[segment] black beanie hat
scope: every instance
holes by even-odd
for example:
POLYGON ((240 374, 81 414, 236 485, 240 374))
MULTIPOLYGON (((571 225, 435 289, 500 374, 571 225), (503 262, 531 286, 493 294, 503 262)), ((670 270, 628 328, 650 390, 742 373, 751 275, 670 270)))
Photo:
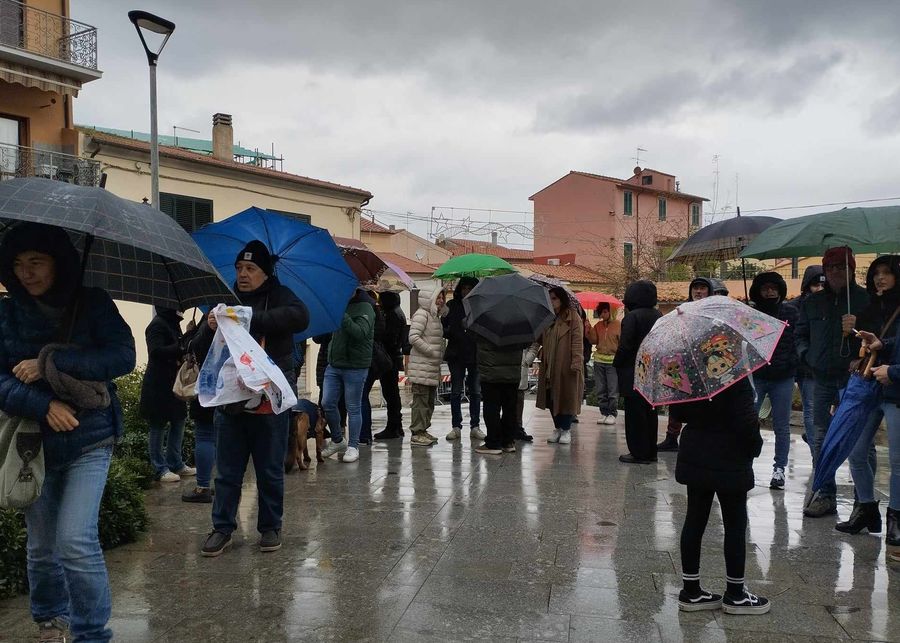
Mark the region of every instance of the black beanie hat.
POLYGON ((235 265, 240 261, 248 261, 255 264, 269 276, 272 276, 274 272, 274 260, 268 249, 262 241, 254 240, 248 243, 238 254, 235 260, 235 265))

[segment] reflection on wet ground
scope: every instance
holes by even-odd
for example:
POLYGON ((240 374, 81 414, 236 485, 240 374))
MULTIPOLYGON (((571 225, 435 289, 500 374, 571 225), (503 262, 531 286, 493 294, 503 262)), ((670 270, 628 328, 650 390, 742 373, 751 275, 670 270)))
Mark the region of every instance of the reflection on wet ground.
MULTIPOLYGON (((751 587, 774 601, 770 615, 739 618, 712 612, 684 614, 677 611, 680 570, 678 538, 686 502, 685 490, 674 481, 675 454, 661 454, 657 466, 623 465, 615 459, 624 449, 622 418, 616 426, 596 426, 596 410, 585 410, 571 445, 547 445, 551 419, 528 403, 529 427, 536 441, 502 457, 479 457, 468 439, 412 450, 407 441, 363 448, 359 463, 344 465, 334 460, 287 477, 285 546, 279 553, 261 554, 256 548, 254 483, 248 478, 240 514, 240 535, 232 552, 217 559, 202 559, 196 552, 209 526, 209 506, 182 504, 178 487, 151 490, 148 500, 154 523, 143 541, 108 552, 114 603, 113 627, 119 641, 242 641, 356 640, 417 642, 458 640, 633 641, 774 641, 875 640, 900 641, 900 565, 886 563, 883 537, 841 535, 833 530, 834 518, 803 519, 802 505, 811 467, 808 447, 795 436, 785 492, 768 490, 775 437, 767 431, 764 451, 756 466, 759 485, 751 494, 747 576, 751 587)), ((717 592, 724 588, 721 522, 713 516, 708 529, 701 569, 706 587, 717 592)), ((0 604, 0 640, 34 640, 25 597, 0 604)), ((852 491, 846 466, 839 473, 842 518, 848 515, 852 491)), ((442 438, 450 428, 449 407, 437 407, 434 433, 442 438)), ((886 451, 879 450, 879 490, 887 488, 886 451)), ((376 425, 383 425, 383 412, 376 411, 376 425)))

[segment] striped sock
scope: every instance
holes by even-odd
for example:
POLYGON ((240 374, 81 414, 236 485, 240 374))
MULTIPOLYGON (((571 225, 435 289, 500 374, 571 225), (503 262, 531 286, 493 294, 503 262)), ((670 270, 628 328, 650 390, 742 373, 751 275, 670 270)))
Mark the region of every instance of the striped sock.
POLYGON ((686 593, 692 596, 699 594, 701 590, 700 579, 699 573, 695 574, 682 573, 683 583, 683 588, 686 593))
POLYGON ((745 580, 743 577, 738 579, 726 575, 726 583, 727 581, 726 593, 734 597, 739 597, 744 595, 744 584, 745 580))

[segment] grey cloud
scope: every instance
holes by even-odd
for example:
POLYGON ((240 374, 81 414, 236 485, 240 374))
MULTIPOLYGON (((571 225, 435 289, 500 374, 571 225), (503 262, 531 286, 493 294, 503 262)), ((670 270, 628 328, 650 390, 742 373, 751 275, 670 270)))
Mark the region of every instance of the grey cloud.
POLYGON ((896 135, 900 130, 900 87, 889 95, 875 102, 872 106, 869 115, 864 124, 867 130, 874 135, 896 135))

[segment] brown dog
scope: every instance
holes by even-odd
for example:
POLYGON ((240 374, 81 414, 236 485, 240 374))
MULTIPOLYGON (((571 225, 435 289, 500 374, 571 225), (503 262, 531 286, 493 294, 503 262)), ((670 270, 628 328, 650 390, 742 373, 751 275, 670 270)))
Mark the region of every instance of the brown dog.
POLYGON ((291 411, 291 420, 289 432, 289 441, 284 463, 285 473, 291 472, 296 465, 299 470, 308 470, 311 459, 308 450, 308 439, 314 436, 316 445, 316 456, 317 462, 324 462, 321 452, 324 444, 324 436, 325 418, 321 408, 307 400, 300 400, 305 404, 300 404, 291 411), (311 432, 311 423, 314 428, 311 432))

